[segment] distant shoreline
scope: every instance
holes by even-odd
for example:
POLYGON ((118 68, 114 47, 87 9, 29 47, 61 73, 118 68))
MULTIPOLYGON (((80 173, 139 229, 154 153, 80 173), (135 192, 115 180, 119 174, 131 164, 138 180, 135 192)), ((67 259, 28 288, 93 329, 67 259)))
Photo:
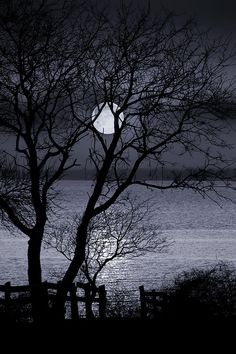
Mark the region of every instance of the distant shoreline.
MULTIPOLYGON (((155 171, 142 169, 137 173, 136 178, 143 180, 148 180, 157 181, 164 180, 168 181, 173 180, 176 176, 180 176, 184 177, 188 174, 190 170, 167 170, 163 172, 157 172, 155 171)), ((66 180, 94 180, 95 174, 94 170, 72 170, 61 179, 66 180)), ((236 181, 236 169, 230 169, 223 172, 220 178, 214 179, 219 181, 231 179, 232 181, 236 181)), ((127 171, 120 171, 121 175, 124 179, 127 175, 127 171)), ((193 175, 196 171, 193 167, 192 171, 193 175)), ((213 180, 213 178, 209 178, 208 180, 213 180)), ((213 169, 211 172, 214 173, 213 169)))

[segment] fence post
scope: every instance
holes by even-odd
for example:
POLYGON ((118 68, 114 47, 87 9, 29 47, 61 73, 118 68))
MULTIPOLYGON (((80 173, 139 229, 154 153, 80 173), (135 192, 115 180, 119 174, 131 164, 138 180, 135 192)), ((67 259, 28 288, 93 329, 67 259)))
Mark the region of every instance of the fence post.
POLYGON ((145 294, 144 287, 143 285, 139 287, 140 296, 141 310, 141 316, 143 319, 146 318, 147 313, 146 310, 146 303, 145 294))
MULTIPOLYGON (((60 308, 60 313, 56 313, 56 316, 60 319, 65 319, 66 315, 66 303, 65 303, 63 308, 64 309, 60 308)), ((57 291, 61 288, 62 284, 62 281, 58 281, 57 284, 57 291)))
POLYGON ((78 315, 78 306, 76 290, 76 286, 73 282, 70 289, 70 294, 71 310, 71 319, 74 320, 78 320, 79 316, 78 315))
POLYGON ((48 318, 49 314, 49 305, 48 288, 48 284, 46 280, 44 283, 43 281, 42 288, 43 304, 43 308, 44 314, 42 315, 46 316, 43 318, 48 318))
POLYGON ((87 319, 91 319, 95 316, 93 316, 92 307, 92 301, 90 291, 90 284, 86 284, 85 288, 84 286, 85 296, 85 301, 86 317, 87 319))
POLYGON ((11 282, 6 282, 5 285, 5 305, 7 317, 10 318, 11 311, 10 310, 11 294, 11 282))
POLYGON ((157 307, 157 295, 155 290, 152 290, 152 301, 153 313, 154 317, 156 315, 157 307))
POLYGON ((105 318, 106 316, 106 294, 105 285, 101 285, 101 287, 100 285, 98 289, 99 299, 99 317, 101 318, 105 318))

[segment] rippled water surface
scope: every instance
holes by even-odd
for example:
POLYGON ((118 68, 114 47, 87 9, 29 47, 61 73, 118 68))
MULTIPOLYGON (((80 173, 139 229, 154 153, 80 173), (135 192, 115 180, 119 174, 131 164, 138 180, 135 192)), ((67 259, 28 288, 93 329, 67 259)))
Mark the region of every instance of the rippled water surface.
MULTIPOLYGON (((105 284, 109 287, 125 287, 129 289, 135 289, 142 284, 149 288, 155 288, 168 281, 178 272, 193 267, 200 267, 213 264, 219 261, 227 261, 236 267, 236 204, 229 200, 222 200, 220 206, 208 199, 204 199, 200 196, 189 190, 182 191, 178 190, 161 192, 142 189, 135 187, 132 192, 140 198, 150 199, 153 207, 152 222, 156 224, 163 234, 169 237, 173 242, 166 253, 160 254, 151 254, 138 258, 122 261, 116 261, 104 271, 100 278, 100 282, 105 284)), ((9 281, 15 284, 27 283, 27 264, 26 260, 27 248, 27 238, 20 236, 12 236, 6 230, 0 229, 0 284, 9 281)), ((82 211, 91 187, 91 181, 61 181, 60 186, 66 198, 62 203, 65 211, 62 217, 68 217, 76 211, 82 211)), ((62 274, 68 262, 54 250, 43 250, 42 261, 44 278, 48 280, 56 280, 62 274)), ((226 195, 232 199, 236 199, 232 191, 225 191, 226 195)))

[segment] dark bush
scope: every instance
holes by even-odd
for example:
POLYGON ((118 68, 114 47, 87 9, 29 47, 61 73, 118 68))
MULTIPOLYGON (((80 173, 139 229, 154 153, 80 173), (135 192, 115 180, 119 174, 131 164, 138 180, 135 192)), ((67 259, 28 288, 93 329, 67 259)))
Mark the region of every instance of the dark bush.
POLYGON ((194 317, 216 317, 231 318, 236 315, 236 271, 227 264, 220 263, 213 267, 205 269, 194 269, 182 273, 175 278, 172 285, 169 286, 167 290, 167 299, 162 307, 161 313, 169 317, 185 317, 189 318, 194 317))
POLYGON ((32 309, 30 297, 24 294, 20 294, 19 296, 11 298, 11 299, 8 305, 5 303, 3 299, 1 299, 0 308, 0 323, 9 323, 28 322, 32 322, 32 309))
POLYGON ((110 292, 110 296, 107 297, 106 315, 110 318, 136 318, 140 317, 140 311, 139 300, 135 295, 134 297, 134 292, 123 288, 116 288, 110 292))

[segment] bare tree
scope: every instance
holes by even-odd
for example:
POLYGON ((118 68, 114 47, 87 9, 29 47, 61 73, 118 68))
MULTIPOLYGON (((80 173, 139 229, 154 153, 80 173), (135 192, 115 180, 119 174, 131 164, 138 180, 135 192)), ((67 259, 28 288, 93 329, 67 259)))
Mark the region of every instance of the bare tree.
MULTIPOLYGON (((29 239, 28 258, 29 282, 33 289, 41 284, 40 252, 46 224, 50 221, 55 182, 70 168, 78 163, 71 159, 74 146, 85 137, 91 139, 89 159, 95 171, 94 186, 76 232, 76 244, 73 258, 62 280, 55 304, 55 311, 60 316, 69 287, 79 271, 85 259, 89 228, 95 219, 99 220, 130 186, 138 185, 163 190, 174 188, 190 188, 206 196, 217 191, 215 179, 224 178, 224 171, 231 161, 227 161, 222 152, 227 145, 221 134, 223 127, 217 116, 222 107, 232 100, 233 92, 225 71, 231 57, 228 40, 212 40, 208 34, 200 31, 194 21, 184 21, 170 13, 163 13, 159 18, 151 16, 149 9, 139 10, 122 2, 118 11, 108 15, 102 10, 88 8, 85 2, 80 4, 79 11, 71 11, 67 1, 58 3, 50 0, 14 0, 0 3, 0 99, 1 161, 2 165, 0 193, 0 205, 3 221, 24 233, 29 239), (139 174, 140 169, 150 167, 161 174, 172 164, 174 155, 180 165, 186 156, 196 160, 194 168, 186 168, 167 182, 151 182, 141 178, 139 174), (96 128, 104 108, 112 115, 114 122, 114 134, 107 135, 99 132, 96 128)), ((42 312, 41 291, 31 292, 38 317, 42 312)))
POLYGON ((71 168, 77 165, 76 159, 72 159, 73 148, 86 134, 87 126, 75 123, 74 112, 80 103, 86 83, 85 79, 90 57, 90 47, 95 35, 99 32, 100 22, 93 23, 88 12, 83 16, 80 9, 81 18, 76 18, 77 12, 69 2, 64 2, 24 0, 0 3, 0 119, 1 141, 0 206, 3 222, 7 225, 15 228, 29 237, 28 257, 28 273, 29 283, 32 287, 32 295, 36 317, 40 317, 43 312, 42 296, 40 286, 42 281, 40 259, 41 245, 45 231, 46 223, 50 221, 50 216, 53 209, 53 200, 56 193, 54 189, 55 183, 71 168))
MULTIPOLYGON (((165 252, 172 242, 165 237, 153 222, 152 212, 149 205, 151 203, 146 201, 139 202, 129 195, 127 195, 121 199, 115 202, 111 207, 92 219, 88 228, 88 234, 86 242, 85 258, 77 276, 80 282, 90 284, 90 316, 93 317, 92 303, 93 299, 96 295, 96 291, 98 279, 105 267, 109 264, 119 259, 134 258, 153 252, 165 252)), ((64 256, 67 260, 72 261, 75 253, 76 245, 76 231, 81 221, 81 216, 74 216, 73 222, 68 222, 60 225, 51 232, 47 236, 44 240, 46 247, 54 248, 64 256)))
POLYGON ((181 18, 170 13, 164 13, 159 16, 152 16, 149 9, 136 10, 134 5, 125 5, 123 1, 116 13, 106 18, 106 31, 104 35, 97 38, 96 45, 93 49, 93 58, 90 63, 90 70, 88 74, 89 88, 84 97, 90 102, 89 108, 80 111, 75 117, 80 125, 92 115, 93 125, 85 124, 90 133, 91 145, 89 159, 95 171, 93 188, 76 232, 76 244, 73 258, 62 280, 55 304, 56 313, 60 314, 68 288, 85 261, 91 221, 100 219, 130 185, 137 185, 160 190, 190 188, 203 195, 212 197, 212 192, 218 193, 216 179, 222 179, 223 183, 228 184, 224 179, 224 170, 230 163, 221 152, 228 146, 222 135, 223 124, 217 117, 219 108, 233 99, 233 92, 226 68, 230 64, 231 54, 228 40, 214 39, 207 33, 200 30, 194 21, 185 21, 181 18), (194 167, 185 166, 181 173, 173 175, 168 182, 161 181, 151 182, 140 177, 139 172, 141 168, 151 168, 159 172, 159 177, 173 162, 173 156, 180 166, 188 156, 195 160, 194 167), (114 121, 114 134, 106 135, 96 129, 101 114, 114 121))
MULTIPOLYGON (((157 225, 153 223, 152 212, 147 202, 138 202, 128 195, 120 200, 115 202, 108 210, 104 210, 101 214, 91 220, 88 230, 88 236, 86 242, 86 247, 85 258, 78 275, 79 279, 87 281, 94 289, 97 285, 97 280, 100 274, 107 265, 114 260, 132 257, 138 257, 150 252, 162 252, 166 250, 170 243, 162 234, 157 225)), ((72 222, 60 225, 49 234, 44 240, 47 246, 54 248, 62 254, 67 260, 72 261, 76 247, 76 231, 81 221, 81 216, 76 215, 72 222)))

